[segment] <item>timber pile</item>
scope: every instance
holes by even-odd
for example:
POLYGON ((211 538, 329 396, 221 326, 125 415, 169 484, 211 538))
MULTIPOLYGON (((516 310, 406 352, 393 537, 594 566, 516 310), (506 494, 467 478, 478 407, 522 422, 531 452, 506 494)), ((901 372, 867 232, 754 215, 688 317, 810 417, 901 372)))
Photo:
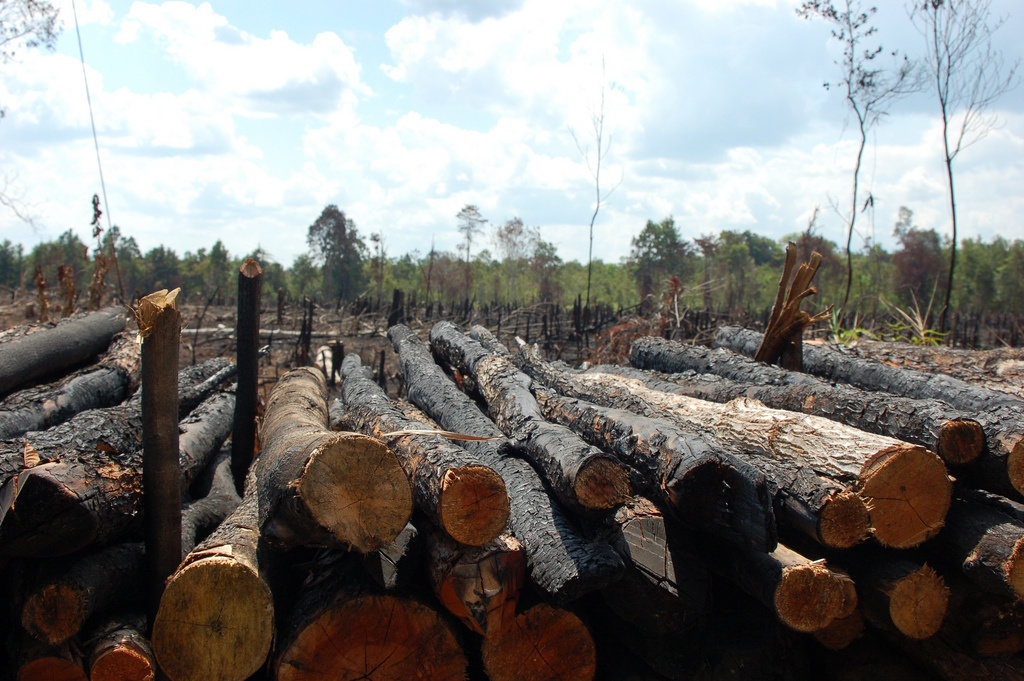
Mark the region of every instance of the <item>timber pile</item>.
POLYGON ((401 365, 403 396, 389 396, 357 354, 335 353, 329 373, 340 378, 333 402, 321 368, 301 367, 282 375, 261 412, 248 471, 226 438, 239 418, 233 390, 219 391, 235 366, 215 361, 179 373, 178 446, 183 496, 180 563, 167 580, 156 613, 147 613, 148 584, 142 517, 141 396, 137 395, 0 443, 0 569, 11 678, 151 679, 159 672, 171 681, 269 679, 581 679, 858 678, 899 673, 905 678, 1024 678, 1024 502, 973 484, 1000 459, 991 442, 1014 405, 993 397, 993 406, 952 406, 933 396, 886 396, 737 356, 643 337, 633 344, 630 367, 569 368, 524 345, 509 352, 486 329, 439 322, 426 342, 402 324, 387 331, 401 365))

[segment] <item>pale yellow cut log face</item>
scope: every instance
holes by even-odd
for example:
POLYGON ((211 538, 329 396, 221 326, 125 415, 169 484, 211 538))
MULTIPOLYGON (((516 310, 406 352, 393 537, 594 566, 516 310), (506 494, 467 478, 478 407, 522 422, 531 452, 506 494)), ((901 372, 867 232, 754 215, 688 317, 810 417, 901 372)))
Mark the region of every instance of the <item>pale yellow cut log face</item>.
POLYGON ((491 468, 484 466, 464 466, 457 469, 449 469, 443 477, 438 513, 443 528, 454 540, 469 546, 482 546, 499 536, 505 529, 509 514, 509 499, 503 479, 491 468))
POLYGON ((356 433, 340 433, 313 451, 297 486, 298 493, 318 524, 329 531, 340 541, 363 553, 377 550, 395 538, 408 521, 412 511, 412 493, 408 478, 394 453, 378 439, 356 433))
POLYGON ((785 568, 774 596, 774 606, 779 619, 787 626, 797 631, 808 633, 821 630, 847 609, 848 598, 846 586, 829 570, 823 565, 813 563, 785 568))
POLYGON ((881 451, 864 465, 860 476, 863 483, 860 492, 867 502, 875 538, 884 546, 892 548, 911 548, 936 535, 942 528, 951 502, 952 484, 942 460, 935 454, 920 446, 901 444, 881 451))
POLYGON ((1024 438, 1016 434, 1008 434, 1001 437, 1005 439, 1001 446, 1010 452, 1007 457, 1007 469, 1011 484, 1019 493, 1024 494, 1024 438))
POLYGON ((273 637, 273 601, 268 587, 252 569, 227 557, 213 556, 190 563, 181 569, 167 585, 154 623, 153 648, 158 664, 171 681, 242 681, 257 671, 266 659, 273 637))
POLYGON ((850 491, 843 491, 833 496, 822 508, 818 523, 818 535, 825 546, 836 548, 849 548, 865 540, 870 532, 871 520, 867 505, 860 494, 850 491))
POLYGON ((913 639, 926 639, 937 633, 941 626, 947 610, 949 599, 949 591, 940 575, 931 566, 926 565, 898 582, 889 595, 891 620, 900 632, 913 639))
POLYGON ((433 610, 417 602, 388 595, 364 595, 340 602, 327 609, 300 632, 281 654, 276 666, 277 681, 407 681, 419 679, 461 681, 466 676, 466 659, 450 629, 433 610))
POLYGON ((586 508, 600 509, 614 508, 631 498, 632 492, 628 472, 622 464, 610 458, 595 457, 578 473, 575 484, 575 493, 580 504, 586 508))

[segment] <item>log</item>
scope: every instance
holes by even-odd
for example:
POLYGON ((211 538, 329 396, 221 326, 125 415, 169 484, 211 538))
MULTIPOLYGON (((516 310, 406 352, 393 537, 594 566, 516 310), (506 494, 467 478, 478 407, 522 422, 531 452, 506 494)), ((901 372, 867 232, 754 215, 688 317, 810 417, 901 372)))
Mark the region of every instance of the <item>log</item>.
POLYGON ((182 555, 183 559, 195 547, 198 541, 218 527, 237 507, 241 502, 231 472, 231 449, 225 445, 211 464, 213 470, 209 484, 201 498, 194 500, 183 505, 182 510, 182 555))
MULTIPOLYGON (((573 375, 553 375, 550 380, 566 387, 562 391, 603 403, 621 406, 625 404, 653 413, 668 415, 683 427, 717 439, 739 450, 764 452, 763 461, 788 462, 849 488, 863 498, 868 506, 873 534, 881 544, 897 548, 909 548, 920 544, 940 531, 951 498, 952 486, 941 458, 921 447, 842 426, 828 420, 765 407, 757 401, 740 398, 724 405, 649 389, 640 381, 618 376, 585 373, 573 375)), ((862 538, 839 531, 837 539, 826 538, 831 529, 822 527, 820 514, 814 533, 829 546, 848 546, 862 538)))
POLYGON ((58 646, 47 646, 26 637, 24 644, 19 647, 17 658, 12 666, 16 673, 16 681, 88 681, 80 656, 77 652, 68 645, 58 646))
POLYGON ((836 560, 849 569, 856 582, 863 613, 876 626, 897 630, 901 635, 914 639, 924 639, 935 635, 941 627, 947 612, 950 592, 943 577, 926 563, 879 552, 873 555, 842 555, 836 560))
POLYGON ((59 375, 69 368, 87 361, 103 352, 109 345, 114 336, 125 328, 126 320, 123 309, 119 307, 108 307, 94 313, 68 318, 49 328, 40 329, 28 334, 6 340, 0 344, 0 397, 16 389, 48 376, 59 375))
POLYGON ((316 579, 309 579, 297 598, 292 612, 282 627, 279 637, 278 654, 272 666, 277 681, 295 681, 329 679, 363 679, 367 681, 401 681, 406 679, 455 680, 466 678, 466 658, 451 629, 436 611, 417 601, 391 594, 379 594, 353 578, 352 572, 343 566, 334 569, 317 566, 316 579))
POLYGON ((387 331, 398 355, 410 401, 422 409, 445 430, 494 439, 461 444, 499 474, 505 482, 510 502, 509 529, 522 544, 526 554, 530 580, 548 598, 563 603, 605 586, 619 577, 624 569, 623 561, 608 544, 586 540, 560 506, 551 499, 538 475, 528 463, 514 456, 514 448, 493 423, 483 415, 469 397, 459 390, 434 362, 425 344, 406 326, 396 324, 387 331))
MULTIPOLYGON (((1007 479, 1018 493, 1024 495, 1024 399, 998 391, 985 389, 948 376, 892 366, 868 359, 853 356, 825 347, 807 346, 804 353, 805 371, 832 381, 851 384, 864 389, 885 392, 914 399, 937 399, 949 404, 966 416, 977 420, 984 430, 988 451, 1000 467, 1006 466, 1005 478, 998 472, 996 480, 1007 479)), ((716 336, 715 344, 749 356, 750 346, 759 339, 760 334, 736 327, 722 327, 716 336)))
POLYGON ((508 357, 489 353, 482 345, 466 336, 452 322, 440 321, 431 329, 430 338, 433 351, 464 376, 472 376, 488 406, 491 417, 509 438, 520 443, 532 462, 541 472, 561 501, 570 508, 599 509, 615 508, 631 496, 628 471, 619 461, 581 439, 565 426, 550 423, 544 419, 541 409, 530 392, 531 382, 527 376, 517 370, 508 357))
POLYGON ((733 544, 761 551, 774 549, 777 539, 771 494, 762 474, 751 466, 731 456, 715 443, 677 428, 670 421, 636 415, 627 410, 602 407, 535 387, 536 398, 546 418, 571 428, 592 444, 614 452, 642 477, 644 486, 676 513, 681 520, 694 528, 713 533, 718 537, 733 544))
POLYGON ((247 478, 242 503, 210 536, 189 553, 167 583, 152 628, 153 651, 160 667, 171 681, 242 681, 256 672, 263 664, 269 652, 274 633, 274 607, 272 595, 265 577, 265 566, 259 552, 260 541, 257 516, 258 495, 253 470, 247 478))
POLYGON ((146 620, 141 615, 133 616, 119 615, 98 625, 86 636, 89 652, 86 666, 89 672, 89 681, 152 681, 156 675, 157 667, 151 644, 144 634, 146 620))
POLYGON ((553 607, 545 603, 539 603, 517 616, 511 625, 497 635, 485 637, 482 646, 483 664, 489 679, 496 681, 591 681, 596 673, 596 653, 593 639, 588 629, 578 617, 570 611, 553 607))
MULTIPOLYGON (((85 412, 50 430, 32 434, 30 445, 46 462, 24 470, 0 488, 0 554, 39 557, 66 555, 91 545, 104 545, 131 537, 141 526, 143 456, 139 444, 141 417, 136 404, 85 412)), ((207 437, 210 432, 205 421, 189 421, 187 434, 179 442, 179 458, 181 488, 186 489, 216 452, 217 437, 207 437)), ((226 398, 215 395, 197 409, 198 414, 214 414, 226 398)), ((26 444, 6 442, 0 445, 0 452, 11 452, 11 457, 24 455, 26 444)))
POLYGON ((265 538, 280 547, 304 545, 344 545, 361 552, 374 551, 395 538, 409 519, 412 509, 412 493, 408 479, 395 455, 380 441, 362 434, 333 432, 327 428, 328 413, 325 379, 320 369, 302 366, 283 375, 270 394, 260 432, 262 451, 255 464, 259 500, 260 530, 265 538))
POLYGON ((470 630, 485 636, 496 635, 512 624, 526 574, 526 558, 520 542, 509 534, 504 534, 485 545, 477 547, 460 546, 444 533, 435 531, 428 534, 427 543, 429 554, 428 571, 432 588, 442 605, 470 630))
POLYGON ((949 560, 977 586, 991 593, 1017 599, 1024 599, 1024 524, 999 510, 974 498, 958 498, 953 501, 945 528, 932 545, 937 560, 949 560))
POLYGON ((377 438, 386 443, 396 455, 411 483, 416 506, 435 524, 460 543, 473 546, 483 546, 504 532, 509 512, 508 495, 501 477, 466 450, 439 436, 426 434, 408 434, 408 431, 427 431, 422 423, 407 417, 375 382, 371 370, 361 364, 359 356, 352 352, 342 363, 343 380, 341 394, 345 407, 344 423, 352 429, 377 438))
POLYGON ((238 384, 233 423, 232 453, 233 467, 232 473, 239 486, 238 493, 255 453, 255 436, 258 394, 258 384, 260 305, 260 298, 262 283, 262 269, 257 261, 248 257, 239 268, 237 288, 238 292, 236 330, 236 361, 238 368, 238 384))
POLYGON ((662 378, 657 389, 716 402, 728 402, 738 397, 757 399, 767 406, 827 418, 858 429, 921 445, 937 453, 950 465, 967 464, 977 459, 984 451, 984 433, 979 423, 958 413, 940 400, 921 400, 897 397, 880 400, 873 393, 843 384, 833 385, 807 375, 762 363, 722 348, 716 349, 690 345, 655 337, 641 337, 632 343, 629 362, 638 368, 661 371, 676 375, 659 377, 610 366, 594 367, 594 373, 616 373, 646 380, 662 378))
POLYGON ((412 522, 408 522, 405 527, 394 540, 375 551, 362 555, 362 561, 366 572, 377 585, 386 590, 390 590, 409 585, 413 580, 412 574, 419 571, 422 551, 417 550, 419 535, 419 531, 412 522))
POLYGON ((861 609, 858 607, 853 613, 845 617, 837 618, 820 630, 813 632, 814 638, 823 646, 829 650, 836 651, 844 649, 863 636, 866 626, 861 609))
POLYGON ((809 633, 822 629, 835 619, 851 615, 857 604, 856 592, 849 577, 830 569, 823 560, 812 560, 781 544, 774 551, 767 553, 748 551, 730 551, 719 556, 712 562, 712 567, 726 575, 745 593, 759 601, 775 614, 779 621, 794 631, 809 633))
POLYGON ((942 636, 934 636, 923 640, 916 640, 900 637, 890 639, 905 655, 933 673, 931 677, 947 681, 990 681, 995 678, 1004 681, 1024 681, 1024 661, 1018 656, 1002 658, 995 657, 981 658, 971 655, 942 636))
POLYGON ((980 589, 962 577, 951 573, 948 579, 951 589, 949 612, 944 624, 942 632, 968 653, 975 656, 1003 656, 1016 655, 1024 650, 1024 601, 991 594, 980 589))
POLYGON ((137 315, 141 347, 141 384, 143 513, 147 580, 147 597, 150 612, 154 614, 159 603, 165 580, 172 574, 182 559, 181 524, 182 468, 179 463, 179 449, 177 373, 181 325, 181 316, 175 303, 180 289, 158 291, 140 299, 137 315))
POLYGON ((112 406, 124 401, 136 387, 139 379, 139 347, 132 334, 122 332, 115 336, 108 350, 96 363, 53 382, 13 392, 0 402, 0 440, 9 440, 30 431, 43 430, 63 422, 83 411, 112 406))

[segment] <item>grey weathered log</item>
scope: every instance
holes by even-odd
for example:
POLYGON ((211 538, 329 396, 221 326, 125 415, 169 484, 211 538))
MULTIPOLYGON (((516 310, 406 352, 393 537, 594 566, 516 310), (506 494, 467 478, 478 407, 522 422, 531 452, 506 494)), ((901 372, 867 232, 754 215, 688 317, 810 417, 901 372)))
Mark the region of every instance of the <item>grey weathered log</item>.
POLYGON ((50 328, 39 329, 28 334, 11 338, 0 343, 0 395, 4 395, 17 388, 48 376, 58 375, 69 368, 87 361, 101 353, 108 347, 114 335, 123 330, 127 322, 123 307, 110 307, 96 312, 63 320, 50 328))
MULTIPOLYGON (((440 436, 408 432, 428 430, 419 422, 406 416, 377 384, 370 369, 362 364, 359 355, 352 352, 343 362, 341 396, 345 406, 342 422, 348 429, 358 431, 382 440, 395 452, 411 482, 416 505, 430 520, 460 543, 479 546, 488 543, 504 531, 508 517, 508 496, 502 478, 469 452, 440 436)), ((332 421, 332 426, 343 425, 332 421)))
MULTIPOLYGON (((0 488, 0 554, 20 556, 48 556, 65 555, 94 544, 101 545, 129 538, 141 528, 142 484, 141 416, 139 399, 113 407, 83 412, 66 422, 48 430, 29 434, 27 438, 0 443, 0 472, 8 471, 12 477, 0 488), (41 464, 23 470, 26 443, 40 458, 41 464)), ((179 451, 183 490, 216 452, 215 448, 205 452, 192 448, 185 452, 179 451)), ((179 372, 179 387, 204 376, 194 366, 179 372)), ((220 365, 214 362, 206 370, 220 365)), ((223 399, 215 395, 213 401, 223 399)))
POLYGON ((515 457, 515 448, 492 421, 484 416, 474 402, 453 383, 433 360, 425 344, 406 326, 396 325, 387 332, 398 354, 410 401, 422 409, 445 429, 465 434, 496 439, 461 444, 504 478, 510 501, 509 528, 525 549, 531 581, 548 597, 560 602, 566 602, 607 585, 619 577, 624 569, 623 561, 608 544, 585 539, 558 503, 552 500, 535 470, 527 462, 515 457))
POLYGON ((451 322, 440 321, 431 329, 430 338, 433 352, 464 376, 471 376, 488 405, 490 415, 506 436, 520 444, 562 502, 572 508, 599 509, 612 508, 625 501, 631 495, 628 472, 621 463, 598 448, 585 442, 565 426, 548 422, 530 391, 531 379, 518 371, 507 356, 491 353, 482 345, 467 336, 451 322))
POLYGON ((407 587, 415 581, 415 575, 421 571, 420 560, 421 556, 419 530, 410 520, 401 532, 390 542, 375 551, 363 554, 361 558, 364 569, 374 583, 386 590, 392 590, 402 587, 407 587))
MULTIPOLYGON (((998 492, 1006 492, 998 484, 1007 478, 1017 494, 1024 495, 1024 399, 1002 392, 983 388, 948 376, 888 365, 874 360, 858 357, 827 347, 806 346, 804 353, 804 370, 827 380, 851 384, 867 390, 880 391, 914 399, 936 399, 951 405, 963 416, 975 419, 983 428, 987 445, 986 466, 994 469, 980 475, 983 484, 990 485, 998 492), (1001 469, 1005 466, 1005 479, 1001 469)), ((761 336, 756 332, 736 327, 722 327, 716 336, 715 344, 746 355, 761 336)))
POLYGON ((193 550, 196 544, 221 524, 237 507, 241 503, 231 471, 231 454, 229 445, 225 445, 210 464, 212 468, 209 484, 202 496, 183 505, 182 510, 182 551, 183 557, 193 550))
POLYGON ((23 389, 10 394, 0 402, 0 441, 13 438, 29 431, 42 430, 58 424, 85 410, 113 406, 125 400, 139 384, 139 348, 133 333, 121 332, 113 340, 109 348, 96 363, 53 382, 23 389))
POLYGON ((660 377, 611 366, 592 369, 597 372, 618 373, 645 380, 664 379, 655 388, 717 402, 727 402, 740 396, 757 399, 770 407, 824 417, 863 430, 921 445, 939 454, 946 462, 954 465, 971 462, 981 455, 984 448, 984 435, 978 422, 965 417, 943 402, 896 397, 879 400, 874 393, 843 384, 830 384, 809 375, 756 361, 724 348, 714 349, 667 340, 657 337, 642 337, 634 340, 630 350, 630 362, 636 368, 664 372, 671 375, 660 377))

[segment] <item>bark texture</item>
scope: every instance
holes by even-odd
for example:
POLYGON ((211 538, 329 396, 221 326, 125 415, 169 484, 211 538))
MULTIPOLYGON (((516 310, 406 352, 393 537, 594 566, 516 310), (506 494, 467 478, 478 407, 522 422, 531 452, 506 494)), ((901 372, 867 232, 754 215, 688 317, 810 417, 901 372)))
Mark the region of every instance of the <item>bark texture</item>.
POLYGON ((509 512, 508 496, 503 479, 469 452, 442 437, 425 432, 411 435, 407 431, 429 431, 422 423, 406 416, 376 383, 369 368, 362 365, 358 355, 352 352, 342 363, 343 382, 341 392, 345 404, 344 423, 351 428, 384 441, 396 454, 410 480, 417 507, 456 541, 473 546, 482 546, 499 536, 505 529, 509 512))
POLYGON ((585 442, 566 427, 548 422, 530 391, 530 378, 517 370, 508 357, 491 353, 479 343, 470 338, 451 322, 441 321, 431 329, 431 344, 435 353, 464 376, 471 376, 488 405, 490 414, 502 431, 513 440, 520 443, 563 503, 573 507, 592 509, 612 508, 624 502, 631 495, 628 472, 617 460, 585 442))
POLYGON ((952 561, 973 582, 984 590, 1013 598, 1024 599, 1024 524, 987 504, 968 498, 959 498, 954 500, 947 519, 947 526, 935 543, 934 550, 941 552, 937 558, 952 561))
POLYGON ((412 494, 408 478, 394 454, 380 441, 362 434, 333 432, 327 428, 328 416, 325 378, 318 368, 302 367, 286 374, 279 380, 269 398, 260 433, 262 451, 254 466, 256 470, 261 533, 270 541, 281 547, 304 545, 343 545, 361 552, 374 551, 395 538, 409 519, 412 509, 412 494))
POLYGON ((238 368, 238 384, 233 423, 232 453, 234 478, 239 484, 239 492, 255 453, 255 439, 258 396, 258 384, 260 305, 262 282, 262 269, 257 261, 247 258, 239 268, 236 328, 236 361, 238 368))
POLYGON ((585 539, 561 507, 551 499, 538 475, 528 463, 514 456, 514 449, 495 424, 483 415, 469 397, 460 391, 434 362, 426 346, 408 327, 396 325, 387 332, 398 354, 410 400, 448 431, 496 439, 462 444, 505 480, 510 502, 509 530, 522 544, 526 553, 530 579, 547 597, 559 602, 566 602, 611 583, 620 576, 624 568, 622 560, 608 544, 585 539))
MULTIPOLYGON (((946 462, 954 465, 969 463, 979 457, 984 449, 984 434, 979 423, 966 417, 939 400, 921 400, 896 397, 879 400, 875 394, 843 384, 830 384, 804 374, 765 364, 722 348, 716 349, 684 344, 655 337, 642 337, 633 342, 630 352, 630 361, 635 367, 677 374, 663 378, 677 386, 670 391, 716 402, 727 402, 738 397, 746 397, 759 400, 767 406, 826 418, 866 431, 921 445, 939 454, 946 462)), ((622 367, 622 374, 632 377, 659 380, 649 374, 634 373, 622 367)), ((599 367, 595 372, 618 373, 615 367, 599 367)))
POLYGON ((30 431, 43 430, 63 422, 83 411, 113 406, 125 400, 137 386, 139 378, 139 347, 132 334, 122 332, 113 338, 110 348, 98 362, 51 383, 23 389, 10 394, 0 402, 0 441, 16 437, 30 431))
POLYGON ((43 328, 27 334, 5 340, 0 345, 0 395, 5 395, 15 389, 48 376, 59 375, 69 368, 87 361, 103 352, 109 345, 114 336, 125 328, 126 318, 123 309, 119 307, 109 307, 100 311, 66 319, 49 328, 43 328))

